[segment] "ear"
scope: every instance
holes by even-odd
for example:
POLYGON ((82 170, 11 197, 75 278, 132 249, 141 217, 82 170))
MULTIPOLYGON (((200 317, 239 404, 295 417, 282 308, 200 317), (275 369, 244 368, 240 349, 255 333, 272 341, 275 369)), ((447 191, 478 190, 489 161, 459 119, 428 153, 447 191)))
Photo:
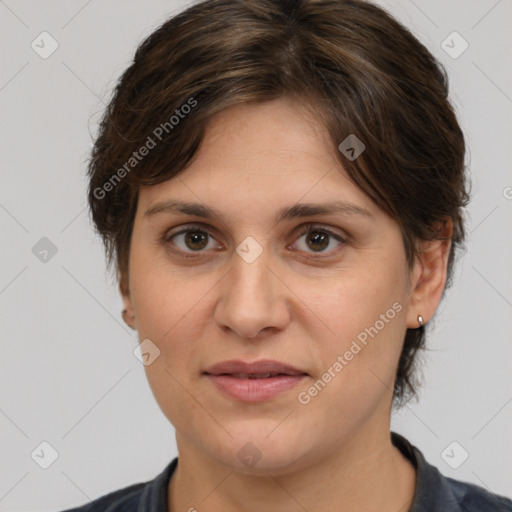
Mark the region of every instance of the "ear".
POLYGON ((451 247, 451 240, 453 233, 453 223, 451 219, 446 219, 435 226, 439 233, 439 240, 429 241, 420 241, 417 254, 411 276, 411 288, 409 304, 407 315, 407 327, 412 329, 419 328, 418 315, 422 315, 424 325, 432 318, 442 298, 446 283, 447 275, 447 265, 451 247))
POLYGON ((136 329, 135 315, 127 278, 125 276, 121 276, 119 283, 119 288, 122 298, 123 302, 123 319, 132 329, 136 329))

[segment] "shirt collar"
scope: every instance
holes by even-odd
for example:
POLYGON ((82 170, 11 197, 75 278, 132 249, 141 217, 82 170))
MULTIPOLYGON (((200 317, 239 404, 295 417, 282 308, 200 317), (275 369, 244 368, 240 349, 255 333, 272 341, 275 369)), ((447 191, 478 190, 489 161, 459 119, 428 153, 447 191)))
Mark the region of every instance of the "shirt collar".
POLYGON ((409 512, 432 512, 436 511, 449 512, 460 512, 460 508, 447 479, 441 474, 437 468, 429 464, 425 459, 421 451, 414 446, 402 436, 392 432, 391 435, 392 442, 401 452, 414 466, 416 470, 416 487, 413 502, 409 512))

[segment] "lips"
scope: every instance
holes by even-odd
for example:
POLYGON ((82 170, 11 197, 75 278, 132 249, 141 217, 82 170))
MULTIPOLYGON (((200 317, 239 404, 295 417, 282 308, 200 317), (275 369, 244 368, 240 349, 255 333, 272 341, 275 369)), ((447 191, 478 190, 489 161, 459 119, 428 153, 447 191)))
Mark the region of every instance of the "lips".
POLYGON ((212 375, 229 375, 233 377, 253 379, 274 377, 280 375, 288 375, 292 376, 303 375, 307 373, 287 364, 272 360, 262 360, 251 363, 247 363, 240 360, 230 360, 218 363, 208 368, 204 373, 212 375))
POLYGON ((224 395, 237 400, 247 402, 260 402, 270 400, 291 389, 308 376, 306 372, 284 363, 270 360, 261 360, 250 364, 240 360, 231 360, 215 364, 207 369, 204 374, 224 395))

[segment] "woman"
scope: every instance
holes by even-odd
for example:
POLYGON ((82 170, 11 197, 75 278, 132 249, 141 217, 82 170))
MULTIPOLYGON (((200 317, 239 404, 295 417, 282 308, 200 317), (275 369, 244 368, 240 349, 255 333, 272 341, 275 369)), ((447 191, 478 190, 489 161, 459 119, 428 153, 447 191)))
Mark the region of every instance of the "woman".
POLYGON ((425 342, 425 325, 432 319, 452 274, 455 252, 465 239, 462 209, 468 202, 464 138, 447 96, 447 79, 441 67, 411 33, 376 5, 361 1, 205 0, 166 22, 139 46, 133 63, 122 77, 104 117, 89 166, 89 200, 94 223, 105 243, 109 262, 115 266, 124 303, 123 319, 137 331, 148 380, 160 408, 175 428, 179 455, 154 480, 121 489, 74 511, 286 510, 335 511, 512 510, 512 502, 473 485, 445 478, 406 439, 389 431, 392 405, 400 406, 415 393, 414 358, 425 342))

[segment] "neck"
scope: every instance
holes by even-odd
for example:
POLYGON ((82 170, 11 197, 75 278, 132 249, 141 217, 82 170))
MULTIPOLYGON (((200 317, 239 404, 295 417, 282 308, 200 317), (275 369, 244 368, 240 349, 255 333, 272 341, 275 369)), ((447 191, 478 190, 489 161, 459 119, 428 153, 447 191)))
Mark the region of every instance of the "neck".
POLYGON ((306 464, 302 468, 277 475, 268 470, 264 476, 239 473, 209 456, 177 433, 179 460, 175 473, 170 480, 168 504, 169 512, 200 510, 231 512, 242 510, 249 512, 261 511, 270 512, 289 510, 316 512, 375 510, 382 512, 408 512, 413 500, 415 487, 415 471, 412 465, 393 445, 388 431, 370 436, 360 431, 343 442, 341 448, 306 464))

